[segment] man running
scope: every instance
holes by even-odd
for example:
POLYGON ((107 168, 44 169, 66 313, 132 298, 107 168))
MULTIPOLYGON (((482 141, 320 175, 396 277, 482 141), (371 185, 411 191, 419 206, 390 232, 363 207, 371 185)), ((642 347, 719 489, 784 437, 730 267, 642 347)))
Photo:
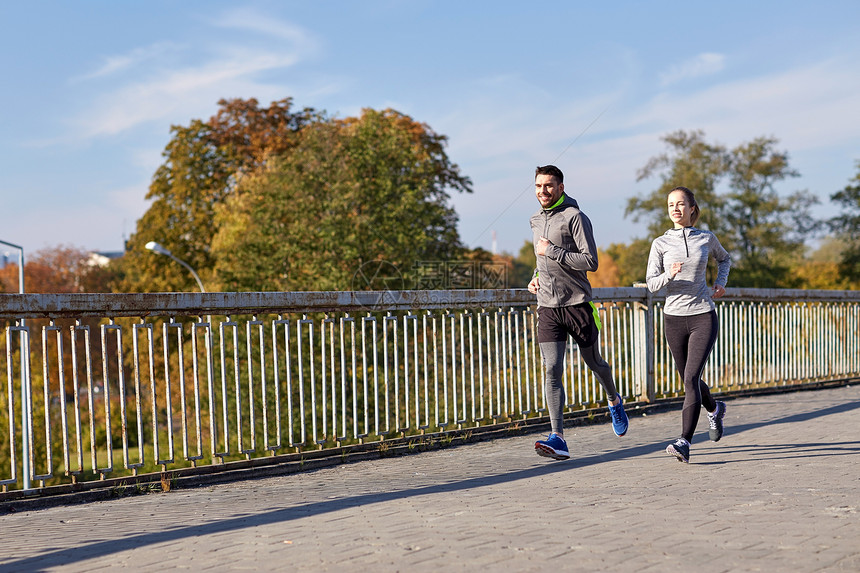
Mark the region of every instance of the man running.
POLYGON ((570 455, 563 434, 563 412, 566 396, 563 382, 564 364, 568 335, 579 345, 579 352, 589 369, 593 371, 606 392, 614 433, 622 437, 628 430, 628 419, 614 382, 610 365, 601 357, 598 344, 599 318, 592 300, 592 289, 586 273, 598 270, 598 257, 590 220, 580 210, 577 202, 564 193, 563 172, 553 164, 536 168, 535 179, 535 194, 542 208, 530 218, 537 263, 533 277, 528 286, 529 291, 537 295, 538 311, 538 340, 545 372, 544 389, 551 422, 551 433, 547 439, 535 441, 535 450, 539 455, 559 460, 569 459, 570 455))

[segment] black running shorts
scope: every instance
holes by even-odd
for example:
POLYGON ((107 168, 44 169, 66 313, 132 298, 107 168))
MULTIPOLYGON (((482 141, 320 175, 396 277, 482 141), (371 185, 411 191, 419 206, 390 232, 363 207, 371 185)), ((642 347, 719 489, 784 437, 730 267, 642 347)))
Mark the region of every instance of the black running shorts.
POLYGON ((569 334, 580 347, 590 347, 598 340, 599 331, 594 317, 595 307, 589 302, 576 305, 557 308, 538 307, 538 343, 566 341, 569 334))

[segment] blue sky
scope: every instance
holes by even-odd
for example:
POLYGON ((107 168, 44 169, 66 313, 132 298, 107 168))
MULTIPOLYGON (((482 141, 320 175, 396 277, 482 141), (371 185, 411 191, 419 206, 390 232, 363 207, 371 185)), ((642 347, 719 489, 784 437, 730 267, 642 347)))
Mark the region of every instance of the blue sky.
POLYGON ((775 136, 802 177, 780 184, 780 192, 808 189, 821 197, 820 217, 836 213, 828 198, 855 175, 860 146, 860 5, 855 0, 803 2, 555 2, 388 0, 228 1, 4 0, 0 6, 0 66, 4 76, 0 99, 0 239, 22 245, 28 252, 61 244, 102 251, 119 250, 148 205, 144 197, 173 125, 213 116, 220 98, 256 98, 263 104, 283 98, 342 117, 357 115, 362 108, 395 108, 449 137, 448 155, 474 183, 474 194, 454 197, 461 237, 468 246, 493 249, 515 253, 529 237, 528 216, 538 207, 532 191, 534 166, 554 162, 564 170, 566 187, 593 221, 598 246, 645 236, 643 226, 623 217, 626 199, 658 186, 656 178, 636 183, 636 170, 665 149, 659 137, 679 129, 704 129, 707 139, 731 147, 760 136, 775 136))

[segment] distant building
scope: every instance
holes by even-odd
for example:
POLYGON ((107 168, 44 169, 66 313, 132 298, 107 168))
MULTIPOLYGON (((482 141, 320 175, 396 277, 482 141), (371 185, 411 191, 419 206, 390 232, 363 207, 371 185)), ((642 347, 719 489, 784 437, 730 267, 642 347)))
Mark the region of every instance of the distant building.
POLYGON ((90 266, 106 267, 111 260, 120 258, 124 255, 124 251, 91 251, 87 263, 90 266))

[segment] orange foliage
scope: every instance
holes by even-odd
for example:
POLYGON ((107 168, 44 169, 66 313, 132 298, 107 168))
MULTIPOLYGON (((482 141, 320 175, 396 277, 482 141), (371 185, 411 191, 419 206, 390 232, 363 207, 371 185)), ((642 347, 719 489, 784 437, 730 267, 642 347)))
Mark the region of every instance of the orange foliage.
POLYGON ((620 279, 620 271, 618 266, 614 260, 602 249, 598 249, 598 254, 599 266, 597 271, 588 275, 589 280, 593 288, 614 287, 621 286, 620 279))
MULTIPOLYGON (((26 293, 66 293, 89 292, 110 292, 109 283, 113 276, 111 272, 90 263, 90 255, 87 250, 65 246, 59 246, 38 251, 30 257, 25 257, 24 276, 26 293)), ((19 268, 17 264, 10 264, 0 270, 0 292, 11 293, 19 293, 19 268)))

